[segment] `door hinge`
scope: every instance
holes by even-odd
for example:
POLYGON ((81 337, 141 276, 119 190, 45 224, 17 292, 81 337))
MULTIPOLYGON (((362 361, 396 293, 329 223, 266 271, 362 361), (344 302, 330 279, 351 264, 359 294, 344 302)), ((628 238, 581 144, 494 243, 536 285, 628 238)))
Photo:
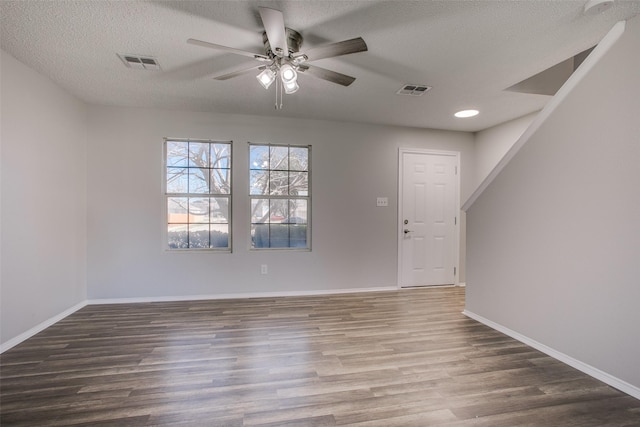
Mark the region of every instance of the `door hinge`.
POLYGON ((457 225, 457 217, 454 217, 454 225, 457 225))
POLYGON ((458 173, 458 166, 455 166, 455 175, 459 174, 458 173))
POLYGON ((454 276, 456 276, 457 270, 456 266, 455 268, 454 266, 454 276))

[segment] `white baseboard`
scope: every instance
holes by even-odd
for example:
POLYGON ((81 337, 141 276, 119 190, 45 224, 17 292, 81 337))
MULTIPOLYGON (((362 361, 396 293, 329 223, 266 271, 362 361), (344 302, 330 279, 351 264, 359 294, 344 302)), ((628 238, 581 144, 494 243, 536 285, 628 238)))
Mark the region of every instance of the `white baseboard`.
POLYGON ((355 288, 347 289, 313 290, 307 291, 292 291, 270 292, 242 293, 230 293, 202 295, 172 296, 139 297, 123 298, 119 298, 91 299, 86 302, 90 305, 101 304, 117 304, 130 303, 153 302, 166 302, 181 301, 204 300, 240 299, 255 298, 283 297, 290 296, 307 296, 324 295, 343 294, 372 292, 395 291, 399 289, 393 285, 388 287, 355 288))
POLYGON ((515 339, 552 357, 568 365, 617 389, 637 399, 640 399, 640 388, 633 385, 596 368, 571 357, 532 339, 510 329, 467 310, 463 310, 462 314, 515 339))
POLYGON ((57 315, 52 317, 19 335, 0 345, 0 354, 12 348, 54 324, 87 305, 87 301, 83 301, 57 315))
POLYGON ((462 287, 466 287, 466 282, 459 282, 457 285, 457 286, 462 287))

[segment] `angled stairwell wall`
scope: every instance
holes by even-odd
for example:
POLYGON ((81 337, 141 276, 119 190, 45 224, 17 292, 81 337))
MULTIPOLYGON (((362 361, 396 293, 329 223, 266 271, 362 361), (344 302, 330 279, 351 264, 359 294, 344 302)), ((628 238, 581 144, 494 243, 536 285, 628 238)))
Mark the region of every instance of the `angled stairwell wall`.
POLYGON ((467 213, 467 291, 466 314, 534 346, 640 399, 640 233, 640 54, 640 16, 624 23, 618 23, 536 119, 525 133, 464 206, 467 213))

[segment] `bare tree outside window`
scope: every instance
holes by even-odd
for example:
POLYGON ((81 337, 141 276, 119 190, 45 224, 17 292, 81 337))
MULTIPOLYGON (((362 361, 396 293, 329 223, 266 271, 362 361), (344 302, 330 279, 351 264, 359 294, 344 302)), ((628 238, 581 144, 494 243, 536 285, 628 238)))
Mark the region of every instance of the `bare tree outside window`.
POLYGON ((165 148, 168 245, 169 249, 230 249, 230 236, 231 212, 230 208, 231 192, 231 142, 173 140, 165 140, 165 148))
POLYGON ((264 145, 250 144, 250 168, 251 228, 252 248, 310 248, 309 230, 310 184, 310 170, 309 166, 310 154, 310 146, 264 145))

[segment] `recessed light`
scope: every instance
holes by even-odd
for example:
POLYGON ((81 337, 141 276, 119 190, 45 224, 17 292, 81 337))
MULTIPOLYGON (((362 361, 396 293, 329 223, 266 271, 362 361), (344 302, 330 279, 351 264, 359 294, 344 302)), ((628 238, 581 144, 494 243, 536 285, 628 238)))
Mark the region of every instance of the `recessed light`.
POLYGON ((477 110, 464 110, 454 113, 455 117, 462 118, 466 118, 473 117, 479 114, 479 111, 477 110))

